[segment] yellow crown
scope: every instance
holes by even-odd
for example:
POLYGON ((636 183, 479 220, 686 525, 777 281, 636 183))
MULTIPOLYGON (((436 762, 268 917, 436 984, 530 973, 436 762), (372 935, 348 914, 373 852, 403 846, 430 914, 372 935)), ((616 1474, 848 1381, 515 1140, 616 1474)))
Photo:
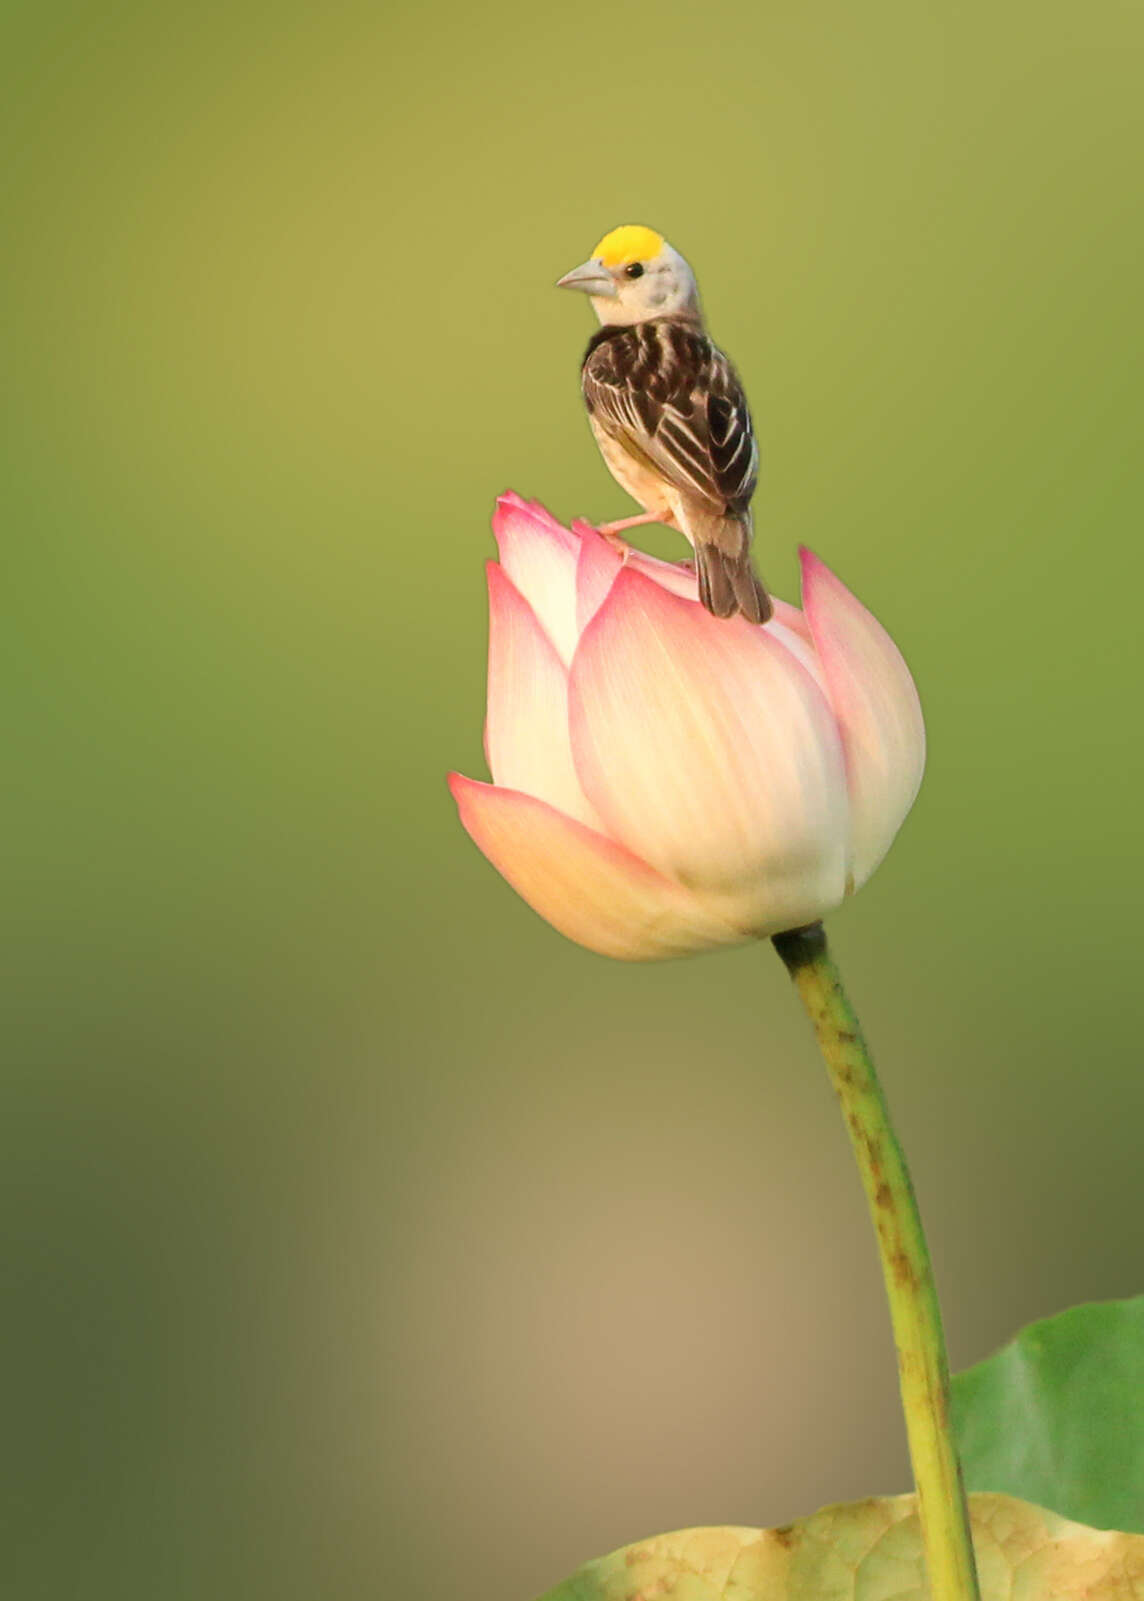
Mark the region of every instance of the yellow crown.
POLYGON ((624 225, 614 229, 601 240, 593 252, 593 257, 601 260, 607 268, 613 268, 637 261, 645 261, 655 257, 662 251, 665 242, 662 236, 651 229, 641 225, 624 225))

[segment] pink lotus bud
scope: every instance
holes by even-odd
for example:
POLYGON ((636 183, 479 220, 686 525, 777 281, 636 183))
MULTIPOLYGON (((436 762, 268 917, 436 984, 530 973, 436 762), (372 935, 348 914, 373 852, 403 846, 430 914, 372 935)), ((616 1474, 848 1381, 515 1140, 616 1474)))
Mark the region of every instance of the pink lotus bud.
POLYGON ((698 603, 694 573, 635 552, 625 558, 585 523, 565 529, 540 506, 508 493, 499 500, 493 524, 501 562, 489 562, 490 626, 486 752, 494 783, 449 777, 462 822, 480 849, 531 906, 565 935, 602 954, 632 960, 668 957, 761 937, 816 921, 871 876, 918 793, 924 761, 924 726, 914 682, 892 639, 838 579, 811 552, 802 552, 803 611, 777 600, 774 619, 761 629, 742 619, 716 620, 698 603))

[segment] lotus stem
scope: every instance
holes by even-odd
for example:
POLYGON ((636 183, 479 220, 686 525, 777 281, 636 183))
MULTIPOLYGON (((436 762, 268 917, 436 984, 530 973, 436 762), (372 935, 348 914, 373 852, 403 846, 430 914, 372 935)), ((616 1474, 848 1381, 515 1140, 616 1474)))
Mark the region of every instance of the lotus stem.
POLYGON ((773 941, 807 1010, 845 1117, 877 1237, 898 1359, 900 1386, 932 1601, 980 1601, 964 1486, 951 1430, 949 1372, 938 1299, 922 1223, 904 1153, 892 1126, 887 1104, 857 1018, 846 995, 820 923, 775 936, 773 941))

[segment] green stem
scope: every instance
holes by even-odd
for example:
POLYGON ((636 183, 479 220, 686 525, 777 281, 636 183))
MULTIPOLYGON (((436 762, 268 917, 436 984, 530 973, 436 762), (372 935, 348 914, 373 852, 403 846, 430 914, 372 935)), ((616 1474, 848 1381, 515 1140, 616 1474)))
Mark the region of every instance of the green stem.
POLYGON ((774 941, 811 1019, 845 1117, 877 1236, 897 1351, 901 1394, 913 1469, 932 1601, 978 1601, 979 1592, 964 1489, 950 1426, 948 1367, 937 1295, 925 1237, 905 1157, 891 1123, 888 1108, 856 1016, 846 996, 821 923, 774 937, 774 941))

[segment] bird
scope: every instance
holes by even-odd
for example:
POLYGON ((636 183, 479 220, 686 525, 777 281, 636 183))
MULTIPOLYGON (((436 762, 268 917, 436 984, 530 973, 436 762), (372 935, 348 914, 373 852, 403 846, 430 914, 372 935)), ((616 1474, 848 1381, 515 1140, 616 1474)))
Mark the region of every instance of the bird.
POLYGON ((604 235, 588 260, 559 279, 557 287, 587 292, 601 325, 589 342, 581 367, 582 389, 591 427, 606 464, 618 483, 644 508, 642 514, 600 526, 600 532, 626 550, 618 535, 627 529, 655 521, 684 533, 693 548, 699 597, 706 610, 721 619, 741 614, 753 623, 764 623, 774 614, 771 598, 753 568, 750 552, 753 529, 751 504, 758 478, 758 448, 749 408, 738 373, 706 332, 694 273, 684 258, 656 231, 644 225, 622 225, 604 235))

